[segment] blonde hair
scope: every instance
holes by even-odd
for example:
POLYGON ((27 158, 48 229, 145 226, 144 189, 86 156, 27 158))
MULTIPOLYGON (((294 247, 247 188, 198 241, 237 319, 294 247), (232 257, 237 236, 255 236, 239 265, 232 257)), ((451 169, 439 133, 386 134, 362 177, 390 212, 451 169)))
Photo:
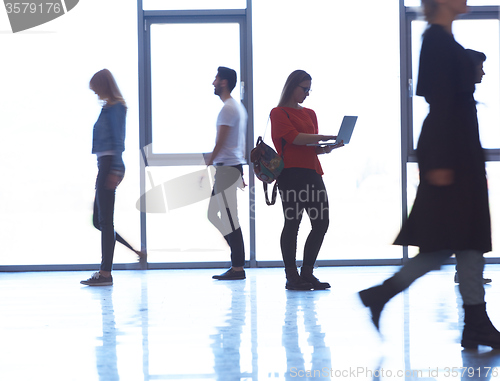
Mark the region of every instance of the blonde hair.
POLYGON ((312 79, 308 73, 303 70, 297 70, 292 72, 287 79, 282 92, 280 100, 277 107, 282 107, 286 105, 291 98, 293 92, 303 81, 312 79))
POLYGON ((432 22, 436 15, 439 5, 435 0, 421 0, 423 11, 426 21, 430 23, 432 22))
POLYGON ((94 91, 101 99, 105 101, 107 105, 112 105, 117 103, 121 103, 126 107, 126 103, 123 97, 111 72, 107 69, 102 69, 93 75, 90 81, 89 85, 90 89, 94 91))

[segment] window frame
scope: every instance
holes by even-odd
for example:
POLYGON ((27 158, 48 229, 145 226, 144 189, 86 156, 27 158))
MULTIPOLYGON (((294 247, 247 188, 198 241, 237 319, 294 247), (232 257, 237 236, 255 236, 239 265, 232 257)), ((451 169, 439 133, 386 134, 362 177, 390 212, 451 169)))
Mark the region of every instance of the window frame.
MULTIPOLYGON (((400 34, 401 60, 401 147, 402 189, 402 219, 403 223, 407 220, 409 211, 407 192, 408 176, 407 165, 410 163, 417 163, 417 155, 414 147, 413 130, 413 100, 414 86, 416 86, 416 79, 413 78, 412 57, 412 44, 411 23, 416 20, 422 19, 423 15, 420 7, 404 7, 404 0, 400 0, 402 8, 400 34)), ((469 6, 469 13, 459 16, 458 20, 499 20, 500 6, 469 6)), ((486 162, 495 162, 500 161, 500 148, 484 149, 486 162)), ((487 257, 485 263, 500 263, 500 257, 487 257)), ((405 262, 408 258, 408 247, 404 247, 403 256, 405 262)), ((455 259, 450 259, 445 263, 455 263, 455 259)))
MULTIPOLYGON (((240 27, 240 84, 242 84, 242 102, 248 113, 247 142, 247 162, 250 163, 249 158, 250 152, 253 147, 254 132, 253 123, 253 93, 251 0, 247 0, 247 9, 217 10, 142 10, 142 0, 138 0, 139 67, 140 148, 142 157, 140 169, 140 195, 146 194, 147 166, 171 166, 200 165, 200 153, 181 154, 177 153, 153 153, 152 122, 151 56, 151 25, 158 24, 195 24, 218 23, 238 23, 240 27)), ((200 268, 229 266, 229 262, 181 262, 169 263, 145 263, 143 268, 200 268)), ((246 265, 250 267, 256 267, 255 250, 255 215, 254 211, 255 195, 250 191, 249 199, 250 251, 250 258, 246 265)), ((141 196, 141 248, 147 252, 147 219, 145 199, 141 196)), ((253 168, 249 164, 249 186, 254 187, 254 177, 253 168)))

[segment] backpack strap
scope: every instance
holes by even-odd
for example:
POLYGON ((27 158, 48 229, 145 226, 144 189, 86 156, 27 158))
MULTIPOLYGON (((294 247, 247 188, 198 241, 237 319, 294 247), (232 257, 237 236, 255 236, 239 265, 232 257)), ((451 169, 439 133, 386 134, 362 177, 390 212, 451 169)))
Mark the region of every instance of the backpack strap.
MULTIPOLYGON (((268 206, 274 205, 276 201, 278 188, 277 180, 276 180, 273 186, 273 188, 271 192, 271 200, 269 200, 268 191, 268 184, 265 182, 263 182, 263 186, 266 202, 268 206)), ((286 142, 283 138, 281 139, 282 147, 281 153, 280 155, 284 161, 284 147, 286 142)), ((290 119, 289 115, 286 111, 285 109, 281 108, 287 116, 289 120, 290 119)), ((267 129, 267 127, 269 123, 270 119, 270 115, 269 114, 268 122, 266 125, 266 131, 264 132, 264 136, 267 129)), ((261 142, 262 140, 261 136, 258 138, 257 145, 259 142, 259 138, 261 142)))
MULTIPOLYGON (((284 138, 281 139, 282 147, 281 156, 283 159, 284 161, 284 147, 286 142, 284 138)), ((289 120, 290 118, 290 117, 286 110, 285 109, 280 107, 280 108, 287 116, 289 120)))
POLYGON ((271 193, 271 200, 269 200, 268 194, 267 189, 268 191, 268 184, 264 182, 263 185, 265 195, 266 203, 268 206, 273 205, 275 204, 277 196, 277 189, 278 185, 276 180, 271 193))

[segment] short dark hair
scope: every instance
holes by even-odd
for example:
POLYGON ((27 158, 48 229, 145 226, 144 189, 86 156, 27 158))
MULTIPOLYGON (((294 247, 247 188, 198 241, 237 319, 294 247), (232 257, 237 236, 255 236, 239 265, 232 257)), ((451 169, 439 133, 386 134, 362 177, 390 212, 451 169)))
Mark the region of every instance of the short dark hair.
POLYGON ((486 55, 484 53, 470 49, 466 49, 466 51, 473 62, 476 66, 483 63, 486 59, 486 55))
POLYGON ((218 66, 218 71, 217 76, 222 80, 227 80, 228 86, 230 92, 235 88, 237 80, 237 75, 235 70, 226 67, 220 66, 219 68, 218 66))

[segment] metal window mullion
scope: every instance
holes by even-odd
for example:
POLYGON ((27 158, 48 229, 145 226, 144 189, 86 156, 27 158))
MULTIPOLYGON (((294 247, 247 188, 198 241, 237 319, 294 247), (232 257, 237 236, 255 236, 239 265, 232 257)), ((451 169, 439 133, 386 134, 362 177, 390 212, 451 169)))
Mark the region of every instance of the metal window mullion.
POLYGON ((250 267, 257 267, 256 246, 256 230, 255 207, 255 190, 255 179, 253 167, 250 161, 250 152, 253 147, 254 135, 254 116, 253 93, 253 55, 252 12, 252 0, 247 0, 246 16, 245 23, 245 39, 243 47, 245 47, 245 56, 242 62, 245 68, 244 72, 246 76, 245 81, 245 98, 248 114, 247 137, 247 145, 246 154, 248 165, 248 176, 250 193, 249 196, 249 216, 250 238, 249 247, 250 245, 250 267))
MULTIPOLYGON (((145 109, 147 103, 146 78, 146 59, 147 55, 145 50, 146 46, 145 20, 142 0, 137 0, 138 29, 138 81, 139 125, 139 149, 142 150, 147 143, 148 126, 145 109)), ((141 196, 146 192, 145 182, 146 178, 146 163, 140 155, 140 174, 139 178, 140 184, 140 229, 141 251, 147 251, 147 237, 145 205, 145 198, 141 196)), ((147 262, 141 262, 141 268, 147 268, 147 262)))
MULTIPOLYGON (((409 91, 409 82, 411 78, 411 37, 409 32, 411 23, 408 22, 408 18, 404 4, 404 0, 400 0, 400 81, 401 133, 401 225, 406 221, 408 214, 407 183, 407 167, 409 150, 412 143, 411 135, 412 126, 411 119, 411 99, 409 91)), ((408 247, 403 245, 403 254, 402 261, 408 260, 408 247)))

